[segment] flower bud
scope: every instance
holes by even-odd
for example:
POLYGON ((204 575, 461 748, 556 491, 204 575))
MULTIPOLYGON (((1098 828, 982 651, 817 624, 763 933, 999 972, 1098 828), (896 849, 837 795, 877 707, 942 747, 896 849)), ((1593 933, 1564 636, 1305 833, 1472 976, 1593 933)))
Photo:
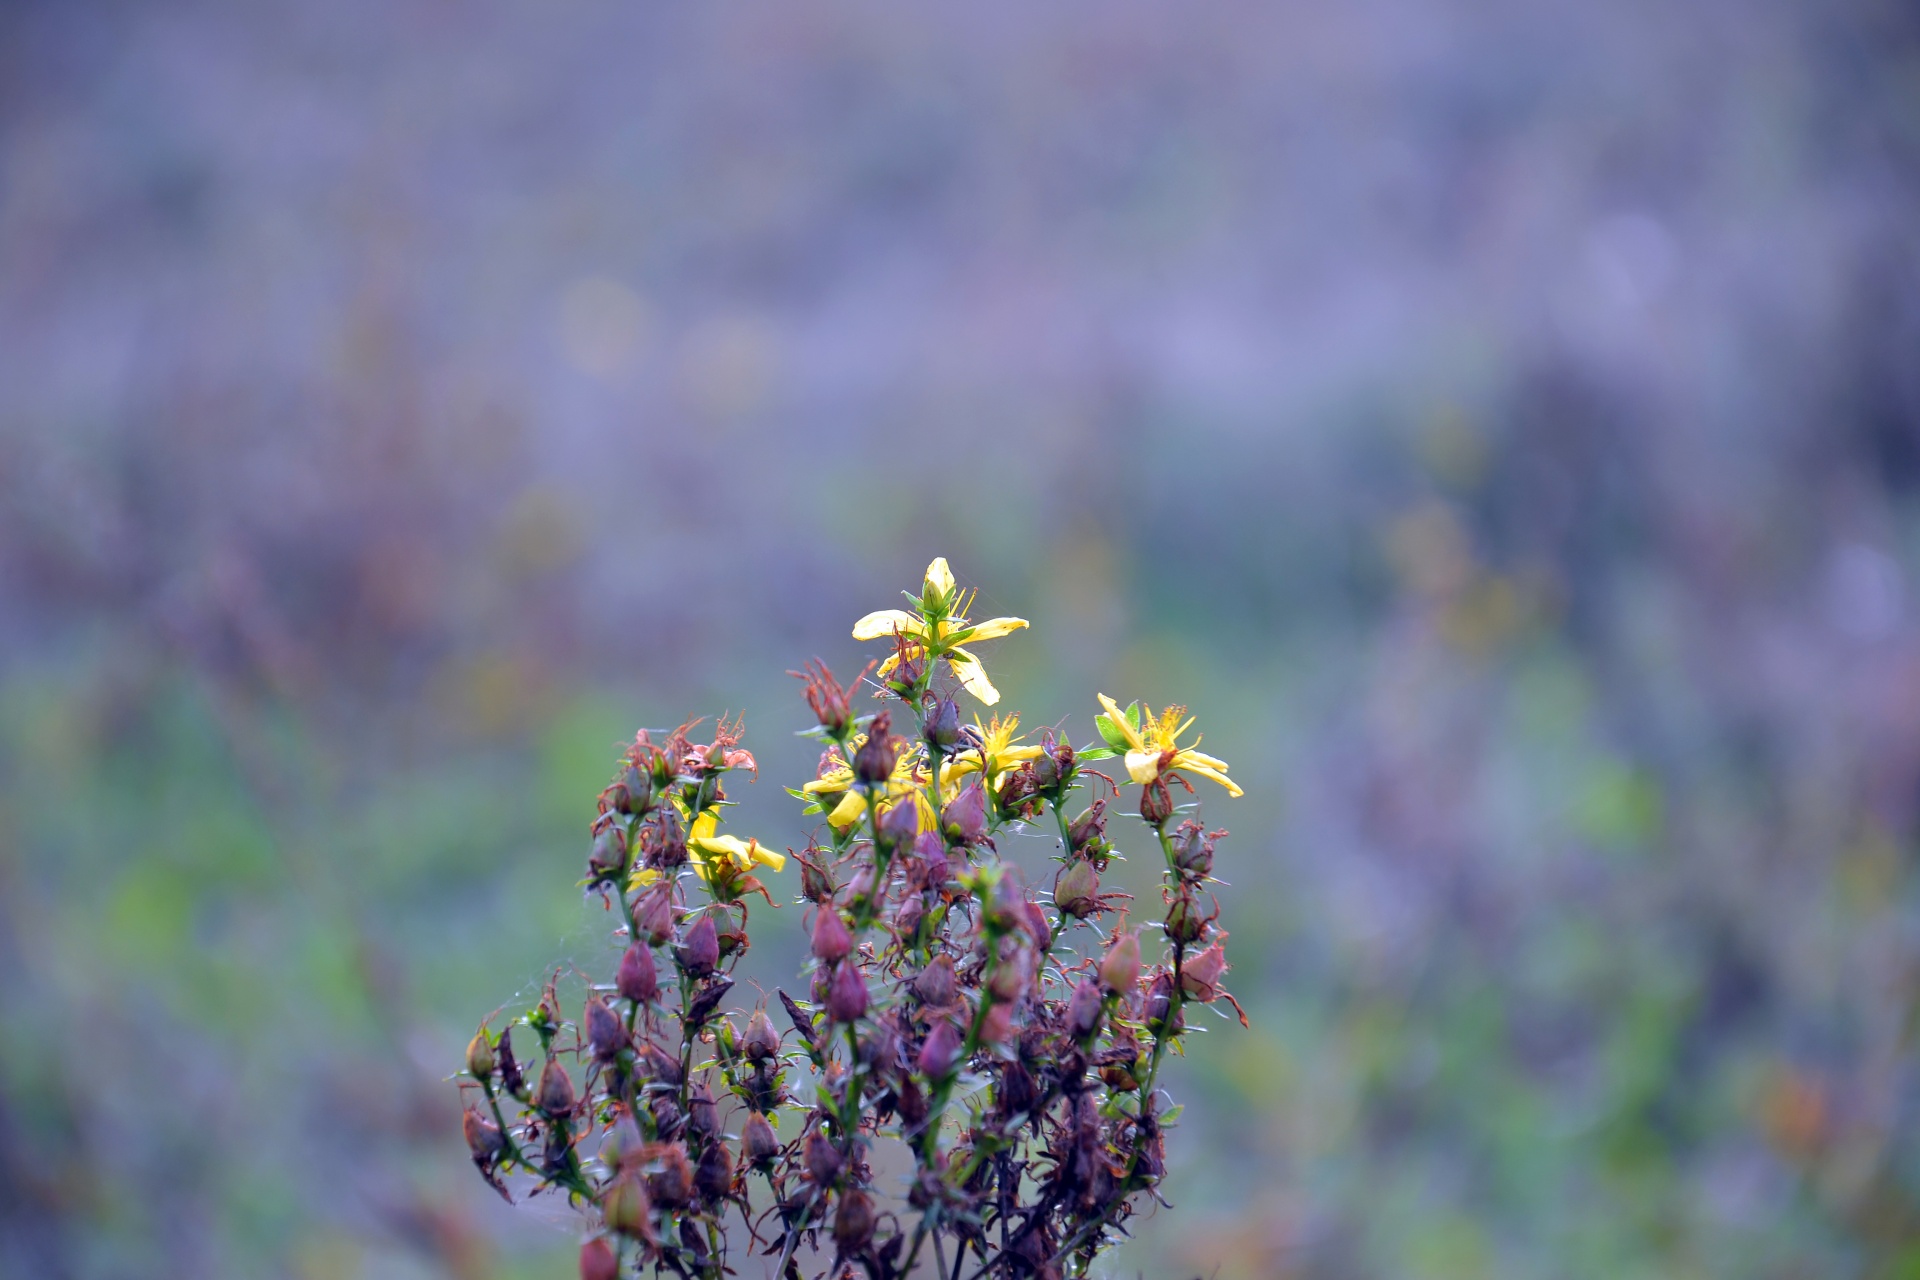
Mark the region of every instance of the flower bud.
POLYGON ((507 1149, 507 1140, 497 1125, 486 1119, 476 1109, 468 1108, 463 1113, 462 1127, 465 1139, 476 1162, 490 1163, 507 1149))
POLYGON ((624 1175, 613 1180, 601 1194, 602 1215, 609 1229, 633 1239, 652 1239, 651 1207, 647 1193, 638 1176, 624 1175))
POLYGON ((830 980, 826 1001, 826 1007, 829 1018, 836 1023, 850 1023, 861 1017, 866 1011, 868 1004, 868 992, 864 976, 856 964, 843 960, 836 967, 830 980))
POLYGON ((941 696, 926 715, 923 732, 926 743, 936 751, 944 753, 958 742, 961 736, 961 726, 958 708, 953 699, 941 696))
POLYGON ((857 780, 870 787, 879 786, 887 782, 891 776, 898 753, 899 743, 889 734, 890 718, 888 713, 880 712, 870 726, 866 740, 855 753, 851 768, 857 780))
POLYGON ((859 1189, 850 1189, 842 1195, 833 1226, 833 1233, 836 1245, 845 1253, 852 1254, 864 1249, 872 1240, 875 1228, 875 1215, 871 1199, 859 1189))
POLYGON ((664 881, 656 887, 648 890, 633 904, 634 921, 640 940, 654 946, 665 945, 674 935, 674 920, 670 884, 664 881))
POLYGON ((658 998, 659 991, 656 965, 651 950, 646 946, 636 942, 629 945, 622 957, 616 973, 616 989, 622 997, 635 1003, 648 1003, 658 998))
POLYGON ((849 954, 852 947, 852 939, 837 910, 830 905, 824 905, 817 911, 812 938, 812 952, 816 958, 827 964, 835 963, 849 954))
POLYGON ((652 781, 650 773, 630 764, 622 774, 615 791, 615 807, 618 812, 630 815, 644 814, 651 807, 652 781))
POLYGON ((957 1062, 961 1047, 959 1034, 951 1022, 942 1019, 930 1031, 918 1055, 916 1064, 920 1073, 932 1080, 942 1080, 953 1070, 957 1062))
POLYGON ((1107 990, 1124 996, 1132 991, 1139 981, 1141 970, 1141 956, 1137 932, 1123 931, 1116 934, 1100 964, 1099 975, 1101 983, 1107 990))
POLYGON ((534 1102, 537 1109, 551 1117, 558 1117, 570 1114, 574 1107, 576 1096, 573 1084, 569 1076, 554 1057, 549 1056, 544 1065, 535 1094, 534 1102))
POLYGON ((808 1137, 804 1148, 803 1161, 807 1172, 816 1187, 822 1188, 830 1186, 837 1181, 844 1163, 844 1156, 823 1133, 817 1130, 808 1137))
POLYGON ((596 879, 618 879, 625 875, 631 861, 631 853, 624 829, 618 822, 609 821, 595 833, 589 861, 589 874, 596 879))
POLYGON ((619 1280, 620 1269, 616 1253, 604 1238, 597 1237, 584 1243, 581 1248, 579 1258, 579 1280, 619 1280))
POLYGON ((757 1062, 775 1058, 779 1053, 782 1039, 764 1008, 759 1008, 750 1016, 742 1046, 744 1057, 757 1062))
POLYGON ((694 978, 705 977, 713 972, 719 961, 719 945, 716 926, 711 914, 703 912, 687 934, 685 941, 677 950, 677 958, 680 968, 694 978))
POLYGON ((1066 1015, 1066 1027, 1069 1035, 1075 1040, 1085 1041, 1098 1030, 1104 1010, 1102 993, 1098 985, 1090 980, 1082 980, 1075 987, 1069 1000, 1066 1015))
POLYGON ((1174 811, 1173 800, 1164 780, 1156 778, 1143 786, 1139 808, 1140 816, 1150 826, 1159 829, 1170 819, 1174 811))
POLYGON ((723 1143, 711 1141, 703 1152, 695 1171, 695 1186, 704 1199, 711 1201, 722 1199, 731 1192, 733 1180, 733 1172, 731 1155, 723 1143))
POLYGON ((956 796, 946 804, 941 816, 941 827, 949 841, 961 844, 975 844, 985 837, 987 826, 987 811, 985 790, 976 777, 962 787, 956 796))
POLYGON ((936 1008, 943 1008, 952 1005, 956 997, 957 985, 953 962, 950 956, 943 953, 935 957, 911 982, 912 994, 924 1004, 936 1008))
POLYGON ((763 1170, 770 1167, 779 1154, 780 1146, 777 1136, 765 1115, 756 1111, 750 1113, 741 1133, 740 1142, 741 1159, 756 1169, 763 1170))
POLYGON ((594 1057, 601 1062, 612 1061, 628 1044, 628 1035, 622 1022, 598 995, 588 997, 585 1005, 583 1021, 594 1057))
POLYGON ((470 1041, 467 1051, 467 1070, 477 1079, 484 1080, 491 1077, 497 1064, 497 1060, 494 1048, 483 1026, 470 1041))
POLYGON ((1084 919, 1100 911, 1099 894, 1100 881, 1098 874, 1090 862, 1076 857, 1057 875, 1054 888, 1055 906, 1064 913, 1077 919, 1084 919))

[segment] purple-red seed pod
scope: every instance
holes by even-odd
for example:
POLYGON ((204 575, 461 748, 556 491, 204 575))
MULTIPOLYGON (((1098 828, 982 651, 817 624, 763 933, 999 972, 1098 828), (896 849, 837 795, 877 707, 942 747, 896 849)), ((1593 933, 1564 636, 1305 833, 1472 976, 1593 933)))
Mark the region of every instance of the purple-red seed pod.
POLYGON ((589 860, 589 872, 597 878, 617 879, 625 873, 630 863, 630 851, 623 827, 618 822, 610 821, 595 834, 589 860))
POLYGON ((750 1114, 742 1130, 740 1140, 741 1158, 756 1169, 767 1169, 778 1156, 780 1149, 779 1141, 770 1123, 764 1115, 756 1111, 750 1114))
POLYGON ((1214 861, 1214 840, 1205 833, 1199 824, 1190 822, 1183 825, 1172 841, 1175 866, 1186 878, 1203 879, 1211 874, 1214 861))
POLYGON ((1013 1005, 1006 1003, 997 1003, 992 1005, 982 1019, 978 1038, 983 1044, 1006 1044, 1013 1036, 1013 1005))
POLYGON ((1178 1034, 1183 1026, 1183 1016, 1173 1007, 1173 986, 1171 976, 1160 972, 1151 982, 1144 1002, 1143 1013, 1146 1026, 1158 1036, 1167 1037, 1178 1034))
POLYGON ((653 946, 660 946, 671 940, 674 930, 674 920, 670 885, 663 881, 659 887, 648 890, 634 903, 634 920, 640 939, 653 946))
POLYGON ((985 792, 977 777, 962 787, 958 794, 946 804, 941 816, 941 827, 950 842, 973 845, 985 836, 987 828, 987 808, 985 792))
POLYGON ((812 950, 815 957, 825 963, 832 964, 842 959, 850 953, 852 946, 852 939, 837 910, 830 905, 824 905, 817 911, 812 938, 812 950))
POLYGON ((684 942, 677 950, 678 963, 685 972, 694 977, 704 977, 713 972, 719 961, 719 944, 717 930, 712 916, 704 911, 688 932, 684 942))
POLYGON ((1069 1000, 1066 1016, 1066 1024, 1069 1035, 1076 1040, 1084 1041, 1098 1030, 1103 1012, 1103 997, 1099 986, 1091 980, 1082 980, 1075 987, 1069 1000))
POLYGON ((743 1053, 750 1060, 758 1062, 776 1057, 780 1050, 782 1038, 766 1013, 765 1008, 756 1010, 749 1020, 742 1046, 743 1053))
POLYGON ((872 787, 886 783, 890 778, 898 752, 899 743, 890 736, 890 714, 881 711, 870 725, 866 740, 855 753, 851 769, 860 782, 872 787))
POLYGON ((651 806, 652 780, 650 773, 630 764, 623 773, 616 787, 615 798, 617 810, 628 815, 644 814, 651 806))
POLYGON ((926 880, 929 887, 939 889, 951 878, 952 870, 945 842, 937 832, 927 831, 915 836, 914 853, 926 866, 926 880))
POLYGON ((1223 932, 1221 939, 1188 960, 1182 968, 1181 978, 1182 988, 1187 995, 1204 1003, 1211 1003, 1225 993, 1220 981, 1229 967, 1225 957, 1223 932))
POLYGON ((836 966, 830 981, 825 1004, 829 1018, 836 1023, 850 1023, 861 1017, 866 1011, 868 1004, 868 992, 864 976, 857 965, 844 960, 836 966))
POLYGON ((1105 810, 1106 800, 1096 800, 1075 819, 1068 828, 1068 837, 1072 850, 1078 851, 1095 841, 1102 839, 1104 835, 1105 810))
POLYGON ((1098 896, 1100 885, 1099 875, 1090 862, 1076 857, 1057 875, 1054 888, 1055 906, 1064 913, 1077 919, 1084 919, 1098 912, 1100 908, 1098 896))
POLYGON ((958 708, 953 699, 943 697, 938 699, 925 717, 923 736, 928 745, 936 750, 944 752, 959 741, 961 734, 961 725, 958 708))
POLYGON ((600 1148, 599 1157, 603 1164, 616 1173, 636 1167, 643 1159, 644 1140, 631 1114, 623 1113, 609 1131, 600 1148))
POLYGON ((507 1141, 499 1128, 473 1108, 467 1108, 463 1114, 463 1134, 476 1161, 489 1162, 506 1149, 507 1141))
POLYGON ((556 1117, 570 1114, 575 1104, 576 1096, 572 1080, 554 1057, 548 1057, 541 1073, 534 1098, 535 1106, 548 1116, 556 1117))
POLYGON ((825 865, 805 855, 796 855, 796 860, 801 866, 801 893, 807 900, 817 903, 824 903, 832 900, 836 888, 832 875, 825 865))
POLYGON ((694 1083, 688 1094, 687 1120, 689 1131, 697 1137, 710 1138, 719 1132, 717 1106, 711 1090, 703 1083, 694 1083))
POLYGON ((1099 975, 1101 982, 1109 991, 1123 995, 1129 994, 1138 983, 1141 971, 1141 956, 1138 937, 1135 931, 1128 930, 1117 933, 1100 964, 1099 975))
POLYGON ((709 1201, 718 1200, 728 1195, 732 1188, 733 1172, 731 1155, 723 1143, 711 1142, 707 1146, 698 1163, 695 1172, 695 1185, 702 1197, 709 1201))
POLYGON ((1037 950, 1043 954, 1049 950, 1053 941, 1052 924, 1040 903, 1029 900, 1023 904, 1023 917, 1022 924, 1037 950))
POLYGON ((857 1189, 850 1189, 842 1195, 834 1221, 833 1232, 836 1245, 845 1253, 852 1254, 864 1249, 873 1238, 875 1227, 875 1215, 871 1200, 865 1193, 857 1189))
POLYGON ((944 953, 935 957, 911 982, 912 994, 924 1004, 936 1008, 943 1008, 952 1004, 956 998, 957 986, 952 958, 944 953))
POLYGON ((615 1058, 628 1045, 628 1034, 620 1019, 598 995, 588 997, 585 1006, 583 1020, 593 1055, 598 1061, 607 1062, 615 1058))
POLYGON ((1034 953, 1026 945, 1012 946, 1007 943, 998 964, 994 965, 987 981, 988 990, 996 1001, 1009 1002, 1017 1000, 1029 990, 1035 977, 1036 965, 1034 953))
POLYGON ((646 946, 636 942, 629 945, 623 955, 616 973, 616 989, 622 997, 635 1003, 650 1003, 659 997, 657 969, 651 950, 646 946))
POLYGON ((1169 905, 1165 923, 1165 934, 1174 943, 1189 944, 1201 939, 1210 921, 1201 911, 1190 892, 1183 889, 1169 905))
POLYGON ((601 1206, 603 1218, 610 1229, 630 1238, 652 1240, 651 1208, 647 1193, 638 1177, 627 1175, 617 1178, 606 1187, 601 1196, 601 1206))
POLYGON ((896 1107, 902 1119, 911 1128, 916 1128, 924 1122, 930 1113, 930 1102, 913 1077, 909 1076, 901 1084, 896 1093, 896 1107))
POLYGON ((1172 797, 1164 780, 1156 778, 1142 788, 1139 810, 1142 819, 1157 829, 1162 827, 1172 816, 1174 809, 1172 797))
POLYGON ((597 1237, 582 1244, 579 1257, 579 1280, 619 1280, 619 1264, 615 1252, 604 1238, 597 1237))
POLYGON ((917 1059, 917 1066, 921 1074, 933 1080, 943 1079, 953 1070, 957 1062, 961 1047, 959 1034, 951 1022, 942 1020, 933 1027, 922 1046, 917 1059))
POLYGON ((910 942, 917 937, 919 929, 927 914, 926 904, 922 896, 916 893, 908 896, 900 903, 894 914, 894 929, 904 942, 910 942))
POLYGON ((671 1208, 683 1207, 691 1198, 693 1185, 693 1172, 684 1143, 675 1142, 654 1147, 652 1155, 661 1168, 648 1179, 652 1198, 671 1208))
POLYGON ((881 843, 889 851, 904 843, 914 841, 918 832, 919 813, 917 801, 909 795, 888 808, 878 817, 877 826, 881 843))
POLYGON ((844 1163, 844 1156, 824 1134, 817 1130, 809 1136, 804 1148, 803 1159, 807 1173, 816 1187, 822 1188, 832 1185, 838 1178, 844 1163))

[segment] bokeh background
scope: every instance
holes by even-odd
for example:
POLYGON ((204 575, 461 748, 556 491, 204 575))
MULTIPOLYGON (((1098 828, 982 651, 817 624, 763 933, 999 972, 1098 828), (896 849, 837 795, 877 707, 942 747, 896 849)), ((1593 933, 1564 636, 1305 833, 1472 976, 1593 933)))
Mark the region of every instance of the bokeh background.
MULTIPOLYGON (((185 0, 157 5, 14 0, 0 26, 0 1274, 48 1277, 563 1277, 578 1229, 563 1210, 501 1206, 466 1166, 449 1072, 479 1017, 534 992, 549 963, 604 964, 605 923, 575 890, 593 797, 634 727, 743 710, 766 770, 740 821, 784 844, 804 831, 778 784, 808 770, 795 665, 859 665, 847 628, 945 553, 988 608, 1035 622, 989 654, 1008 704, 1088 739, 1095 692, 1190 704, 1250 795, 1205 810, 1230 829, 1225 908, 1253 1030, 1217 1025, 1181 1066, 1171 1198, 1107 1274, 1235 1277, 1908 1277, 1920 1275, 1920 812, 1920 18, 1901 0, 1422 0, 886 4, 185 0)), ((748 969, 771 986, 795 954, 794 910, 768 914, 748 969)))

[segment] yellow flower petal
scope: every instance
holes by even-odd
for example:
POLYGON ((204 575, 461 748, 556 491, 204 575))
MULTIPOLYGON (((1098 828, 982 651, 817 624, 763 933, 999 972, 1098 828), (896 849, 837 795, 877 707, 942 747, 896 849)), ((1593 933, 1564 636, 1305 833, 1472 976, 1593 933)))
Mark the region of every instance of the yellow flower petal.
POLYGON ((1131 750, 1125 753, 1125 763, 1131 778, 1134 782, 1143 785, 1150 783, 1160 776, 1159 762, 1161 754, 1157 751, 1131 750))
POLYGON ((1174 763, 1174 767, 1208 778, 1224 786, 1231 797, 1240 797, 1245 793, 1224 773, 1210 766, 1188 761, 1183 763, 1182 758, 1177 756, 1174 763))
POLYGON ((844 791, 853 784, 853 774, 849 771, 837 770, 824 777, 805 783, 801 789, 805 793, 813 794, 834 793, 844 791))
POLYGON ((889 609, 872 612, 858 620, 852 629, 852 638, 862 641, 889 638, 897 633, 910 636, 917 636, 923 634, 924 626, 920 619, 902 610, 889 609))
POLYGON ((946 655, 950 667, 965 689, 983 703, 990 706, 998 702, 999 694, 988 678, 979 660, 964 649, 955 648, 946 655))
POLYGON ((1137 751, 1145 749, 1145 745, 1138 731, 1134 729, 1124 713, 1112 699, 1103 693, 1098 693, 1097 697, 1117 730, 1128 743, 1131 749, 1137 751))
POLYGON ((951 599, 955 586, 955 582, 945 557, 936 557, 928 566, 924 580, 924 590, 936 593, 943 599, 951 599))
POLYGON ((836 807, 828 816, 828 823, 837 830, 843 831, 857 823, 865 815, 867 804, 865 796, 859 792, 850 790, 836 807))
POLYGON ((955 638, 963 643, 1000 638, 1030 625, 1027 620, 1013 617, 993 618, 961 629, 955 633, 955 638))

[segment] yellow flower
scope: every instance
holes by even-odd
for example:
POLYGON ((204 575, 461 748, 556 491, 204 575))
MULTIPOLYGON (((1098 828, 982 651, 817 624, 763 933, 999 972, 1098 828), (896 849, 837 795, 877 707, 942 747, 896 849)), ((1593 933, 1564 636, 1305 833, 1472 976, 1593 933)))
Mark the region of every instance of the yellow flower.
POLYGON ((699 854, 718 859, 730 859, 743 870, 749 870, 757 865, 764 865, 777 872, 784 868, 785 855, 768 849, 756 840, 717 835, 718 817, 716 810, 708 809, 695 820, 688 838, 688 846, 696 865, 702 865, 699 854))
MULTIPOLYGON (((859 822, 867 812, 868 798, 855 784, 854 774, 846 763, 837 758, 826 774, 805 784, 801 789, 804 793, 820 797, 838 794, 842 797, 828 815, 828 822, 836 831, 845 831, 859 822)), ((933 830, 937 824, 930 805, 920 791, 925 779, 919 756, 914 751, 902 751, 896 760, 880 805, 883 812, 909 793, 918 798, 920 830, 933 830)), ((849 750, 856 753, 866 740, 866 734, 856 734, 850 744, 849 750)))
POLYGON ((975 724, 979 730, 980 746, 960 753, 942 767, 942 792, 946 792, 958 779, 984 768, 990 778, 1001 777, 1019 765, 1036 758, 1044 752, 1040 745, 1018 744, 1019 715, 1015 714, 1003 718, 995 715, 986 726, 981 726, 976 715, 975 724))
POLYGON ((1135 783, 1146 785, 1170 772, 1183 771, 1199 774, 1223 785, 1231 796, 1240 797, 1244 793, 1226 774, 1228 763, 1191 748, 1178 747, 1177 738, 1193 721, 1191 717, 1182 721, 1186 708, 1178 706, 1168 707, 1157 717, 1142 707, 1141 723, 1137 728, 1110 697, 1097 694, 1115 730, 1127 744, 1124 759, 1130 776, 1135 783))
MULTIPOLYGON (((976 656, 961 646, 974 642, 1000 638, 1029 625, 1023 618, 1001 617, 971 625, 964 614, 973 597, 958 591, 945 558, 933 559, 927 569, 917 611, 890 609, 873 612, 861 618, 852 629, 853 639, 866 641, 900 636, 911 642, 909 651, 944 659, 966 690, 989 706, 997 703, 999 696, 976 656)), ((898 664, 898 651, 883 661, 877 673, 883 678, 898 664)))

